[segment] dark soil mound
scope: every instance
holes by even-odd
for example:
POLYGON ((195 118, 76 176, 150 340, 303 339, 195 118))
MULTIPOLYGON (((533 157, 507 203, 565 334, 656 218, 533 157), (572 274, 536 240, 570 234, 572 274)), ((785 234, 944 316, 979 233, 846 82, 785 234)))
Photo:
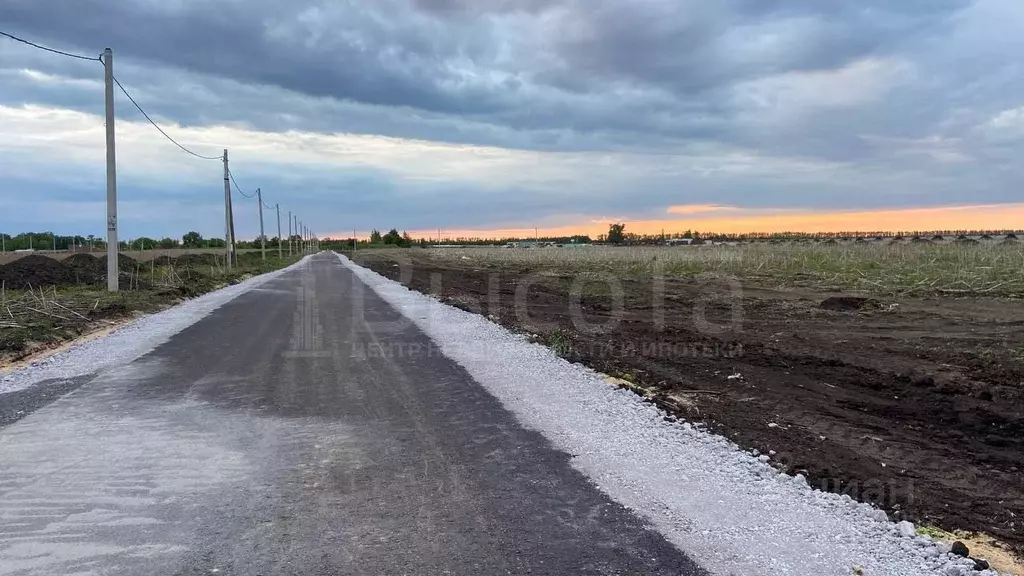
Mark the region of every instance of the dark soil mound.
POLYGON ((956 241, 957 244, 966 245, 974 245, 979 244, 979 241, 974 239, 968 238, 961 238, 956 241))
POLYGON ((69 271, 59 262, 46 256, 32 254, 18 259, 0 267, 0 280, 8 289, 25 289, 31 287, 35 288, 43 286, 64 284, 74 280, 69 277, 69 271))
POLYGON ((916 243, 920 244, 922 243, 927 244, 931 244, 932 242, 931 240, 919 237, 913 237, 911 240, 912 243, 916 243))
POLYGON ((856 311, 864 309, 877 308, 879 302, 871 298, 847 296, 829 297, 819 305, 821 309, 836 311, 856 311))
MULTIPOLYGON (((125 272, 128 271, 133 272, 139 269, 142 265, 136 260, 124 254, 119 254, 118 261, 118 267, 121 272, 125 272)), ((106 270, 108 257, 105 255, 99 259, 102 263, 104 270, 106 270)))
POLYGON ((940 235, 936 235, 932 237, 933 242, 934 241, 936 241, 940 242, 945 240, 944 236, 940 235))
POLYGON ((1010 238, 1008 237, 1000 242, 1000 244, 1005 245, 1019 245, 1019 241, 1015 238, 1010 238))
POLYGON ((1016 234, 1011 233, 1006 235, 1006 239, 1010 239, 1017 240, 1018 238, 1016 234))
POLYGON ((824 240, 823 244, 828 245, 835 245, 839 243, 834 239, 830 239, 825 241, 824 240))
POLYGON ((67 274, 71 281, 77 284, 95 284, 102 283, 106 278, 106 264, 101 259, 86 253, 75 254, 64 260, 60 263, 67 269, 67 274))

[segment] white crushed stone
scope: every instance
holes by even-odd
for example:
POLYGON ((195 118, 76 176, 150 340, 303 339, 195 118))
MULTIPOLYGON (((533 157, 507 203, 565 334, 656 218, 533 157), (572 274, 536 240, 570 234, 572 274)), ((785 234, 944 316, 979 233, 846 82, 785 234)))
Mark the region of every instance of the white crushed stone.
MULTIPOLYGON (((707 569, 718 575, 830 576, 851 575, 859 568, 863 576, 996 575, 993 571, 977 572, 967 569, 965 559, 949 555, 947 549, 925 538, 901 535, 900 528, 878 510, 843 496, 812 490, 803 478, 784 475, 723 437, 707 433, 690 424, 665 422, 662 411, 631 393, 608 385, 596 372, 563 360, 545 347, 531 343, 482 317, 444 304, 361 267, 338 254, 339 259, 382 298, 422 330, 453 360, 500 400, 525 425, 544 434, 558 448, 572 455, 572 464, 612 498, 647 518, 665 537, 707 569)), ((353 304, 358 306, 359 286, 354 289, 353 304)))
POLYGON ((74 378, 130 362, 152 350, 175 334, 195 323, 217 308, 244 293, 258 287, 292 269, 307 264, 308 256, 289 267, 251 278, 234 285, 211 292, 168 309, 142 318, 118 328, 106 336, 71 347, 60 353, 41 360, 26 367, 0 376, 0 394, 21 390, 45 380, 74 378))

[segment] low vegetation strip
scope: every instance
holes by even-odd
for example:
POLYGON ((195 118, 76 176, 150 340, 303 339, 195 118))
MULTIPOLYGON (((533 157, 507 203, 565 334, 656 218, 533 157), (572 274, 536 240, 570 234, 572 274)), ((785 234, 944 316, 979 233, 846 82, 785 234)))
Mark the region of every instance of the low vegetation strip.
POLYGON ((1009 272, 1015 253, 945 252, 948 247, 884 253, 875 265, 871 261, 878 253, 840 249, 830 257, 819 248, 770 254, 753 246, 700 248, 472 249, 366 251, 353 255, 358 263, 417 290, 531 336, 566 358, 615 377, 676 416, 704 424, 788 472, 804 474, 812 486, 883 507, 894 518, 947 529, 990 534, 1020 553, 1024 548, 1024 363, 1024 301, 1009 297, 1021 281, 1009 272), (1004 284, 990 292, 958 291, 941 278, 954 271, 975 288, 1004 284), (919 279, 911 282, 897 278, 899 270, 919 270, 919 279), (906 290, 928 279, 929 289, 906 290))
POLYGON ((184 254, 174 258, 159 258, 143 263, 123 255, 119 259, 121 293, 106 292, 107 259, 86 254, 77 254, 60 261, 41 255, 30 255, 0 267, 0 367, 36 354, 86 334, 141 314, 154 312, 248 277, 279 269, 297 261, 299 257, 279 259, 275 257, 263 262, 259 254, 240 254, 238 265, 229 271, 223 265, 223 260, 212 254, 184 254))

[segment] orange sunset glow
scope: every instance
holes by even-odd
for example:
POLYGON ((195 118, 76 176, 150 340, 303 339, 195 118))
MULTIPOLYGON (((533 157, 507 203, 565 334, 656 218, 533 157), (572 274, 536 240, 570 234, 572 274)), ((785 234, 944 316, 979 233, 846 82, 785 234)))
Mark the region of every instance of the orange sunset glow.
MULTIPOLYGON (((601 218, 539 229, 539 236, 563 236, 586 234, 594 238, 607 232, 611 222, 625 222, 627 232, 642 234, 670 233, 691 230, 724 233, 817 232, 946 230, 1015 229, 1024 228, 1024 203, 1007 204, 851 211, 829 211, 766 209, 747 209, 738 207, 707 205, 689 205, 668 207, 666 219, 632 220, 625 218, 601 218)), ((485 238, 530 237, 535 234, 534 228, 441 229, 444 238, 485 238)), ((409 231, 413 237, 437 238, 437 229, 409 231)), ((352 234, 336 233, 340 237, 352 234)))

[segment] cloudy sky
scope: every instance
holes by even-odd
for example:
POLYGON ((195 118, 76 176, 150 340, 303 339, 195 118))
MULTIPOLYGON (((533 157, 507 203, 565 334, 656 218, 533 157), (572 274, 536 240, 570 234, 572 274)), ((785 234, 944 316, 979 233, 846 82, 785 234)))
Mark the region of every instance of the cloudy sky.
MULTIPOLYGON (((635 229, 807 229, 1024 225, 1024 108, 1024 3, 1019 0, 573 0, 2 0, 0 29, 40 44, 90 56, 112 47, 117 78, 173 137, 203 155, 216 155, 228 147, 236 180, 246 193, 260 186, 267 202, 295 212, 323 235, 374 228, 493 233, 523 229, 599 231, 616 219, 635 229)), ((0 230, 52 229, 60 233, 103 234, 105 215, 102 65, 48 54, 0 37, 0 230)), ((222 164, 190 157, 162 138, 122 96, 117 100, 118 168, 122 235, 223 234, 222 164)), ((239 235, 257 233, 256 202, 236 196, 239 235)))

